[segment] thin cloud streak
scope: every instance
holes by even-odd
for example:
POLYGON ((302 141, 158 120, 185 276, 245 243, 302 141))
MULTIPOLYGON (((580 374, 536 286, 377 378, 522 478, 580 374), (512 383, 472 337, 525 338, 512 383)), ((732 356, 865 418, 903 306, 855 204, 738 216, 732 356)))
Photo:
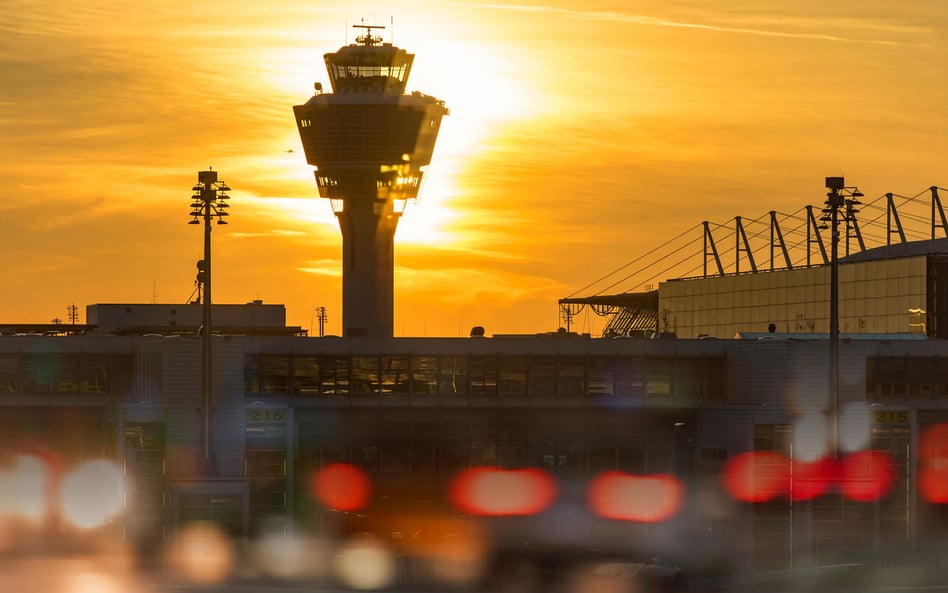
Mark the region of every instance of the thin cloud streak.
POLYGON ((273 229, 273 230, 262 232, 236 232, 231 234, 231 237, 236 238, 249 238, 272 237, 276 237, 307 236, 307 234, 301 231, 291 230, 273 229))
MULTIPOLYGON (((483 3, 447 2, 441 4, 445 4, 494 10, 556 14, 579 20, 607 22, 615 22, 645 26, 676 28, 779 38, 798 39, 889 46, 930 48, 933 44, 925 43, 916 43, 879 39, 867 39, 809 32, 792 32, 758 28, 725 26, 702 23, 675 21, 644 15, 627 14, 611 11, 581 11, 549 6, 536 6, 483 3)), ((882 30, 890 30, 896 32, 906 32, 904 27, 890 29, 871 24, 867 29, 882 30)))
POLYGON ((337 278, 342 278, 342 270, 341 261, 337 260, 324 260, 317 262, 312 262, 310 265, 297 267, 296 270, 307 274, 337 278))

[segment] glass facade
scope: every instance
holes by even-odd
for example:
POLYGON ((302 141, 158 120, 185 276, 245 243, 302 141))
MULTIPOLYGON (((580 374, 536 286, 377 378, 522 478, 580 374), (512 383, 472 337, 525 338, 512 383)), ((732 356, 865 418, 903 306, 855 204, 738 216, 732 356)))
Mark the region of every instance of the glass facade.
POLYGON ((0 353, 0 398, 4 394, 34 394, 38 395, 61 394, 84 394, 105 396, 127 394, 131 386, 133 375, 133 358, 131 354, 119 354, 68 352, 18 352, 14 353, 0 353))
POLYGON ((616 357, 455 355, 326 355, 257 353, 246 355, 244 367, 244 391, 248 394, 301 397, 310 396, 429 396, 512 399, 525 398, 580 398, 592 396, 709 399, 721 399, 724 393, 726 368, 724 357, 616 357))
MULTIPOLYGON (((699 278, 661 282, 659 293, 659 331, 676 333, 679 338, 695 338, 705 335, 730 339, 740 332, 767 332, 769 324, 774 323, 777 333, 827 333, 829 326, 829 265, 734 276, 699 278)), ((840 332, 847 333, 925 333, 924 321, 910 311, 931 311, 927 289, 927 256, 916 256, 896 259, 841 263, 839 267, 839 298, 840 332)))
POLYGON ((948 358, 930 357, 888 356, 890 357, 867 357, 866 362, 866 397, 871 400, 886 398, 899 398, 897 399, 944 397, 948 396, 948 358))

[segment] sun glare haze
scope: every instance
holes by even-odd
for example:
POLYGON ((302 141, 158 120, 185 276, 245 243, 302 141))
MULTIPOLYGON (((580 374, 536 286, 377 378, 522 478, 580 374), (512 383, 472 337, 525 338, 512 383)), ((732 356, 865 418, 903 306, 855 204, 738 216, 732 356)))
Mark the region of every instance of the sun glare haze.
MULTIPOLYGON (((4 182, 6 285, 0 305, 8 322, 44 322, 65 316, 67 306, 109 302, 185 302, 192 289, 202 238, 186 224, 189 192, 196 171, 212 166, 233 189, 230 225, 215 232, 215 301, 241 303, 256 299, 287 305, 287 323, 310 329, 314 307, 327 307, 329 333, 338 333, 341 324, 340 237, 328 200, 320 200, 300 143, 291 108, 312 96, 314 82, 328 83, 322 56, 354 40, 351 25, 362 21, 385 26, 383 38, 416 55, 408 87, 442 99, 449 108, 419 198, 408 204, 396 236, 395 335, 462 336, 475 324, 493 333, 552 331, 561 323, 556 302, 702 220, 723 221, 821 203, 823 176, 843 173, 871 193, 910 192, 938 183, 948 119, 943 108, 946 10, 940 3, 925 1, 832 3, 689 2, 456 2, 408 1, 328 5, 291 1, 274 6, 249 3, 37 3, 14 0, 0 18, 0 65, 6 80, 0 92, 0 177, 4 182)), ((575 320, 574 330, 598 332, 603 322, 595 317, 575 320)))

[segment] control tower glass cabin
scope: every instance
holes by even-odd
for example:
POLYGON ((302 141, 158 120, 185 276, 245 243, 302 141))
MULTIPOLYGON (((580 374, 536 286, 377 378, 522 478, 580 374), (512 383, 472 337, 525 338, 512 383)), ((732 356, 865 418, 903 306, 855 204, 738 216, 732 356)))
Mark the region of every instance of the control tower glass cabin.
POLYGON ((315 175, 320 197, 329 199, 340 225, 343 242, 343 335, 347 337, 393 337, 394 234, 406 200, 417 197, 424 169, 430 162, 442 117, 449 113, 442 100, 417 92, 404 94, 414 56, 372 34, 375 26, 355 25, 366 30, 355 43, 324 55, 333 93, 324 93, 320 83, 315 83, 316 93, 304 104, 293 107, 307 162, 316 167, 315 175))

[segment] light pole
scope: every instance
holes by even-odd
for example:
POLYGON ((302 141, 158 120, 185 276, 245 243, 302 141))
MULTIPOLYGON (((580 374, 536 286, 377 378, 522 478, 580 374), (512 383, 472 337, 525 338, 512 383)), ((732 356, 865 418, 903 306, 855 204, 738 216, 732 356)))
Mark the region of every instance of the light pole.
POLYGON ((231 190, 223 181, 219 181, 216 170, 198 171, 198 183, 192 188, 193 192, 190 215, 194 218, 188 224, 200 224, 203 217, 204 229, 204 246, 203 259, 197 263, 198 271, 197 279, 203 290, 200 294, 202 306, 202 324, 199 332, 202 338, 202 383, 201 388, 202 442, 203 469, 206 477, 212 475, 216 472, 212 450, 212 349, 211 284, 211 220, 217 216, 217 224, 227 224, 223 217, 229 216, 227 210, 229 197, 224 193, 231 190))
MULTIPOLYGON (((831 443, 834 457, 838 456, 839 436, 839 336, 838 285, 838 246, 840 241, 839 228, 839 210, 845 207, 844 216, 848 222, 858 211, 853 207, 862 203, 857 199, 864 195, 855 187, 846 187, 844 177, 826 177, 825 184, 828 191, 821 221, 830 223, 831 240, 830 309, 829 336, 830 349, 829 372, 829 407, 828 412, 831 417, 831 443)), ((825 223, 821 228, 826 228, 825 223)))

